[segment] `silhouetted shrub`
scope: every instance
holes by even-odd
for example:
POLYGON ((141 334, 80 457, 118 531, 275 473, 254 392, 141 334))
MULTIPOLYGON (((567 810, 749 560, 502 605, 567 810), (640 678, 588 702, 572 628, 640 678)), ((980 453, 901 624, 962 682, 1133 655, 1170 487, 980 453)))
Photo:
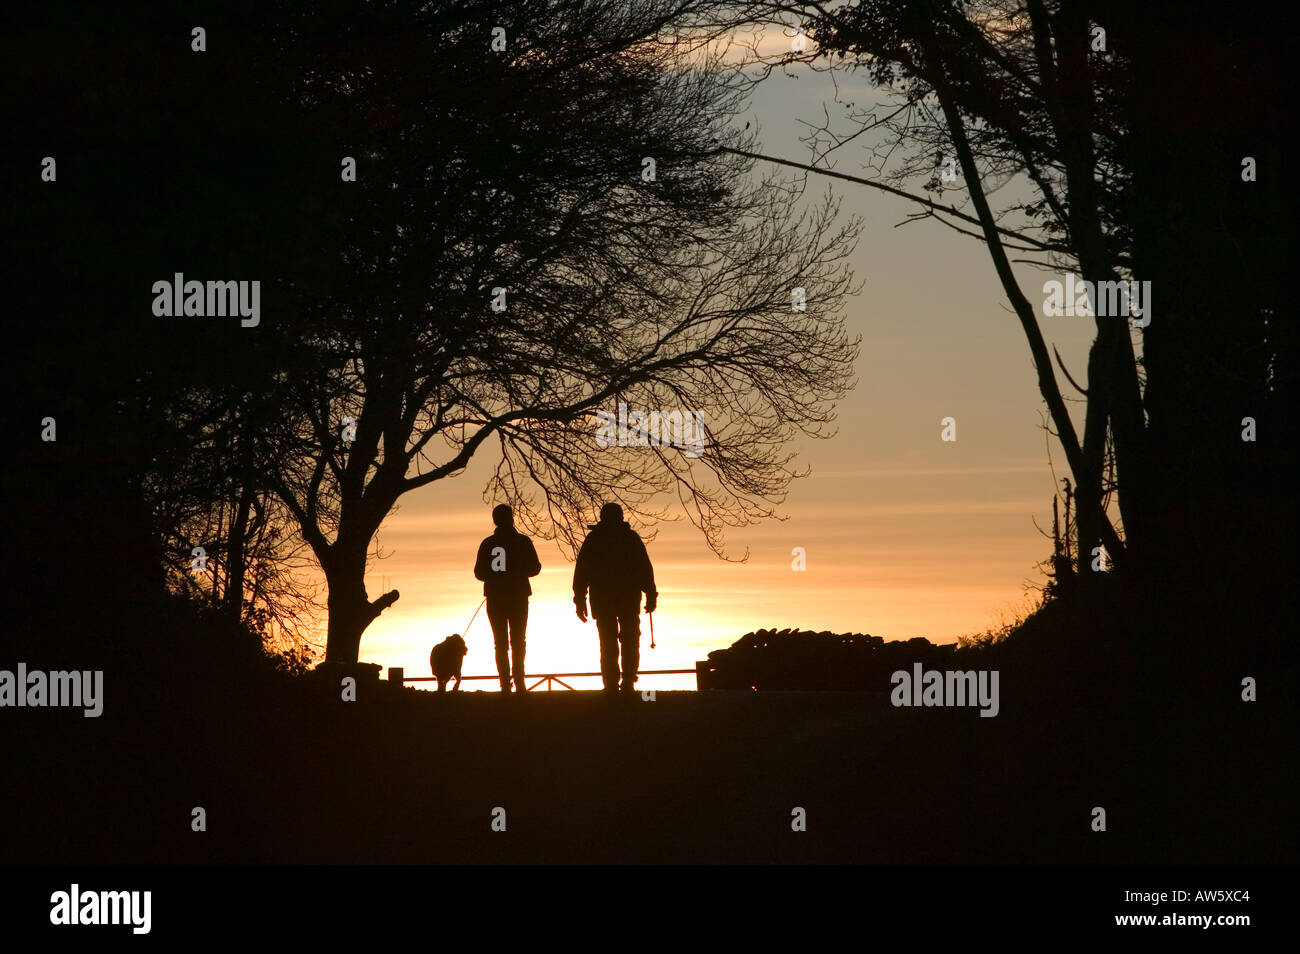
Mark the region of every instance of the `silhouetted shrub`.
POLYGON ((783 629, 754 631, 743 636, 728 648, 709 652, 701 688, 787 690, 888 690, 892 673, 920 662, 925 668, 941 668, 951 663, 956 646, 934 644, 922 637, 888 642, 877 636, 783 629))

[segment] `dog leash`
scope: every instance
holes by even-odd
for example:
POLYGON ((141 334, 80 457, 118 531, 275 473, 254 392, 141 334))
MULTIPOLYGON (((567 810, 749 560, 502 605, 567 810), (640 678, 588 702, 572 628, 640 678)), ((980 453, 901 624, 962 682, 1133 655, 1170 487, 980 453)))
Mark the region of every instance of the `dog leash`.
POLYGON ((477 615, 482 608, 486 601, 486 596, 480 604, 474 612, 462 635, 467 634, 469 629, 477 615))
POLYGON ((649 612, 648 614, 650 626, 651 643, 649 648, 653 649, 655 648, 653 620, 653 613, 649 612))

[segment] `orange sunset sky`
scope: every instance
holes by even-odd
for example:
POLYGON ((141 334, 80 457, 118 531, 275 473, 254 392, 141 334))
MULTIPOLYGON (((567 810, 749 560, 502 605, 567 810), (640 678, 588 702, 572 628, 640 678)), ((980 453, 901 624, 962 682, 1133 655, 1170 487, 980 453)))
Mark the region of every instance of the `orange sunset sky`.
MULTIPOLYGON (((995 625, 1024 603, 1026 581, 1043 582, 1035 565, 1051 551, 1033 523, 1050 530, 1054 480, 1032 361, 1018 322, 1006 304, 984 245, 928 221, 895 228, 915 206, 863 187, 834 182, 845 213, 862 215, 866 223, 852 266, 863 288, 846 309, 849 331, 863 336, 855 389, 840 406, 836 437, 795 445, 811 476, 793 482, 782 512, 788 519, 729 531, 727 553, 747 563, 718 560, 689 522, 661 523, 649 548, 661 597, 655 617, 656 651, 643 636, 642 668, 686 668, 753 629, 791 627, 948 641, 995 625), (942 442, 940 420, 956 418, 957 441, 942 442), (792 548, 807 550, 806 572, 792 570, 792 548)), ((496 457, 490 443, 465 472, 404 497, 378 534, 384 560, 373 561, 366 580, 370 594, 396 587, 402 599, 372 624, 361 641, 361 661, 405 667, 407 676, 427 676, 429 647, 454 631, 467 635, 466 675, 495 673, 491 634, 484 613, 464 630, 483 593, 471 572, 477 545, 491 530, 490 507, 481 494, 496 457)), ((544 569, 533 584, 527 660, 529 672, 596 671, 599 657, 594 623, 579 623, 571 605, 572 564, 553 541, 535 540, 544 569)), ((798 119, 817 120, 836 94, 826 77, 801 68, 762 83, 751 104, 764 152, 807 162, 798 119)), ((1039 319, 1077 380, 1083 374, 1092 325, 1086 318, 1039 319)), ((1020 281, 1030 301, 1039 302, 1048 273, 1022 266, 1020 281)), ((694 677, 642 677, 641 688, 693 688, 694 677)), ((841 76, 840 97, 862 104, 880 96, 862 82, 854 89, 841 76)), ((836 162, 840 171, 863 175, 862 154, 847 147, 836 162)), ((808 195, 818 198, 831 180, 811 176, 808 195)), ((497 688, 494 681, 465 682, 465 690, 497 688)), ((1054 442, 1049 447, 1064 477, 1064 458, 1054 442)), ((576 681, 579 688, 598 688, 596 679, 576 681)))

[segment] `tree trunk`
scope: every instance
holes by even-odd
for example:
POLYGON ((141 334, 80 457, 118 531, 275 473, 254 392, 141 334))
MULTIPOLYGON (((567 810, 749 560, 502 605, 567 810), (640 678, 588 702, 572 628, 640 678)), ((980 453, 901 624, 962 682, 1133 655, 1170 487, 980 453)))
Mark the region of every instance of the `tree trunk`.
POLYGON ((361 581, 331 575, 327 577, 328 585, 328 616, 326 662, 358 662, 360 640, 366 624, 363 620, 367 603, 366 595, 361 581))
POLYGON ((370 624, 385 609, 398 599, 399 593, 395 589, 370 602, 364 585, 367 540, 354 538, 344 551, 343 539, 342 534, 325 568, 328 590, 328 613, 326 663, 354 663, 358 662, 361 637, 370 624))
MULTIPOLYGON (((980 180, 973 153, 950 85, 945 76, 942 54, 937 46, 927 50, 938 66, 929 76, 948 125, 952 143, 968 187, 971 200, 980 220, 985 241, 1003 289, 1026 334, 1037 373, 1040 391, 1048 407, 1077 485, 1078 528, 1101 540, 1112 558, 1123 554, 1123 543, 1100 504, 1099 495, 1088 486, 1090 468, 1084 454, 1086 447, 1080 441, 1052 369, 1051 359, 1033 308, 1023 294, 1013 273, 980 180)), ((1091 552, 1084 553, 1081 540, 1079 557, 1091 561, 1091 552)), ((1096 466, 1099 483, 1101 463, 1098 459, 1096 466)), ((1105 419, 1101 417, 1103 444, 1105 419)))
MULTIPOLYGON (((1028 3, 1037 39, 1046 101, 1060 148, 1067 181, 1069 228, 1083 279, 1100 290, 1100 283, 1119 279, 1112 265, 1100 211, 1095 171, 1093 81, 1089 57, 1089 16, 1079 2, 1062 3, 1054 23, 1041 0, 1028 3), (1055 37, 1055 61, 1052 56, 1049 36, 1055 37)), ((1118 500, 1126 536, 1125 550, 1129 549, 1140 518, 1143 475, 1143 420, 1140 384, 1126 316, 1102 316, 1097 294, 1096 336, 1088 363, 1088 403, 1082 450, 1086 470, 1077 476, 1080 505, 1080 573, 1091 572, 1092 550, 1101 540, 1093 532, 1102 517, 1102 477, 1108 427, 1113 434, 1116 470, 1120 480, 1118 500)), ((1109 560, 1120 561, 1127 553, 1107 550, 1109 560)))
POLYGON ((235 622, 242 620, 243 598, 247 567, 247 536, 250 514, 255 493, 250 475, 244 470, 244 484, 228 536, 226 590, 224 594, 224 612, 235 622))

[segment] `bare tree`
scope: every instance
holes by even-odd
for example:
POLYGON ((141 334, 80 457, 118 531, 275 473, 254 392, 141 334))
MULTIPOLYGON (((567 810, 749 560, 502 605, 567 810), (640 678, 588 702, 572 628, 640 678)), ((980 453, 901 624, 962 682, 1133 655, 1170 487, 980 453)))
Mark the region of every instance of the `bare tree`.
POLYGON ((173 398, 172 413, 178 434, 189 431, 188 439, 161 456, 143 477, 142 486, 162 548, 163 566, 168 588, 208 602, 230 619, 258 632, 268 650, 280 651, 312 644, 320 611, 319 588, 308 573, 314 564, 287 508, 266 486, 266 474, 276 471, 270 448, 284 448, 284 439, 268 411, 272 402, 240 394, 229 400, 219 391, 196 390, 173 398))
POLYGON ((891 105, 847 108, 845 117, 809 123, 813 162, 800 167, 880 188, 921 204, 915 220, 932 219, 985 242, 1007 298, 1021 324, 1037 370, 1039 387, 1076 484, 1080 573, 1088 570, 1093 546, 1101 542, 1114 561, 1123 561, 1127 547, 1104 503, 1103 468, 1111 443, 1119 473, 1118 509, 1130 538, 1138 525, 1146 486, 1141 378, 1128 321, 1097 315, 1097 335, 1079 392, 1086 404, 1082 433, 1076 429, 1033 304, 1025 295, 1012 270, 1012 253, 1030 253, 1030 264, 1077 272, 1094 285, 1132 277, 1131 175, 1124 148, 1130 117, 1124 109, 1133 67, 1123 47, 1095 52, 1091 24, 1080 3, 1007 0, 956 3, 945 0, 882 0, 852 4, 792 3, 728 3, 736 23, 761 23, 810 36, 805 49, 750 57, 766 71, 797 60, 828 71, 864 70, 879 88, 895 92, 891 105), (867 144, 871 179, 848 175, 831 168, 845 146, 867 144), (992 194, 1010 182, 1016 197, 1002 208, 994 208, 992 194), (969 200, 944 204, 952 193, 969 200))
MULTIPOLYGON (((330 127, 365 131, 357 188, 344 216, 337 280, 325 298, 300 292, 303 379, 281 413, 297 427, 272 486, 295 518, 328 579, 328 661, 355 662, 364 630, 399 594, 370 598, 363 584, 370 541, 401 495, 457 474, 490 441, 502 454, 489 490, 526 507, 526 523, 574 544, 586 510, 613 496, 641 516, 652 516, 671 493, 720 553, 725 528, 770 516, 795 472, 787 443, 795 434, 828 435, 835 401, 850 387, 857 343, 846 334, 840 312, 854 280, 844 264, 860 225, 838 222, 833 200, 804 206, 799 189, 773 176, 750 179, 752 161, 717 148, 754 145, 730 123, 743 103, 743 84, 691 33, 677 45, 666 28, 682 4, 572 3, 496 5, 491 11, 406 4, 381 34, 354 35, 343 61, 312 57, 298 95, 330 127), (674 413, 701 425, 698 441, 641 439, 637 425, 628 444, 601 438, 621 404, 631 411, 674 413)), ((288 48, 308 57, 304 30, 291 30, 288 48)))

